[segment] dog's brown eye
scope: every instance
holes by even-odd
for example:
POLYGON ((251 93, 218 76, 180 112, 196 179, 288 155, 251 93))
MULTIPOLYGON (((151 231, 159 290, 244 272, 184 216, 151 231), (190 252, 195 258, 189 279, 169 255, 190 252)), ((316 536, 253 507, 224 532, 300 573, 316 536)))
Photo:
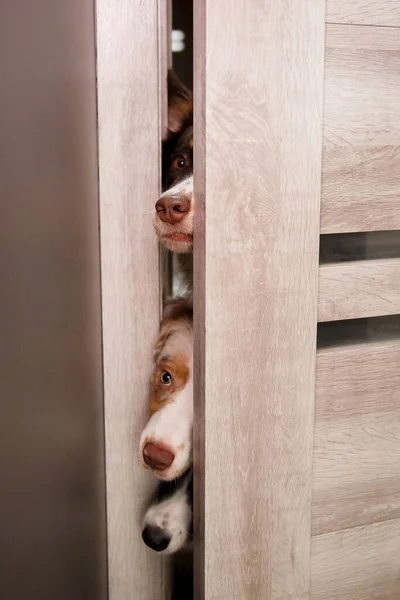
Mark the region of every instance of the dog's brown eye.
POLYGON ((172 165, 173 167, 174 168, 179 170, 183 169, 186 165, 186 160, 183 156, 179 156, 175 158, 172 165))
POLYGON ((168 386, 171 385, 172 381, 172 374, 166 371, 161 374, 161 381, 164 385, 168 386))

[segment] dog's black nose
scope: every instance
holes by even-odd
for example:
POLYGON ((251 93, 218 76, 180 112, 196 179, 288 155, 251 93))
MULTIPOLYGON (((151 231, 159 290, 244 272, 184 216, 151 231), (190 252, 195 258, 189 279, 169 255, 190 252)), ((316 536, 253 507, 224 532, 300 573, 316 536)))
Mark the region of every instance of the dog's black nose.
POLYGON ((144 529, 142 533, 142 538, 146 545, 157 552, 161 552, 167 548, 171 540, 171 536, 164 530, 159 527, 151 525, 147 525, 144 529))

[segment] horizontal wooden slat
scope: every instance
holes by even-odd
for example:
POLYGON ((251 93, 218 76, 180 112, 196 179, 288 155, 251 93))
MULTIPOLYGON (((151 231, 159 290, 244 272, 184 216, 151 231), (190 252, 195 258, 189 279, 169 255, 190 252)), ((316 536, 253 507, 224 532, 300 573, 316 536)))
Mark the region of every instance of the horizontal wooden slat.
POLYGON ((379 316, 395 314, 400 312, 400 258, 379 260, 351 261, 341 263, 321 264, 319 274, 319 289, 318 318, 319 322, 379 316))
POLYGON ((400 31, 392 28, 337 25, 328 25, 326 41, 323 174, 322 185, 321 233, 385 230, 400 229, 400 212, 398 208, 400 187, 400 31))
POLYGON ((312 541, 311 567, 311 587, 310 600, 398 600, 400 596, 400 519, 395 520, 314 537, 312 541))
POLYGON ((400 378, 400 337, 396 339, 356 343, 345 346, 337 345, 318 350, 317 362, 314 451, 312 509, 312 527, 313 535, 400 517, 400 404, 399 400, 400 378))
POLYGON ((327 0, 327 14, 326 16, 327 22, 336 23, 367 25, 372 25, 395 26, 400 27, 400 4, 399 0, 327 0))

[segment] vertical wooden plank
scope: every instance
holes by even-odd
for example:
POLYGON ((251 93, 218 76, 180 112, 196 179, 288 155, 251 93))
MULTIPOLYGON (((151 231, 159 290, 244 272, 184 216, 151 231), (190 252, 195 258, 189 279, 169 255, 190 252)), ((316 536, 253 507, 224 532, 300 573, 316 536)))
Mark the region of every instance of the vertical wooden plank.
POLYGON ((160 133, 161 127, 159 59, 159 9, 157 0, 122 0, 116 2, 97 0, 99 158, 104 364, 106 459, 109 577, 109 600, 139 599, 144 600, 157 600, 163 597, 163 566, 161 560, 144 545, 141 539, 141 519, 143 506, 154 483, 139 465, 137 453, 139 435, 147 414, 147 386, 150 367, 152 342, 158 329, 160 299, 158 269, 158 248, 152 225, 153 206, 159 192, 160 172, 160 133))
POLYGON ((229 7, 207 0, 195 2, 195 172, 196 230, 195 259, 196 410, 195 427, 196 496, 195 591, 197 599, 304 599, 309 597, 310 544, 310 508, 314 403, 320 201, 324 32, 324 0, 277 2, 231 0, 229 7))

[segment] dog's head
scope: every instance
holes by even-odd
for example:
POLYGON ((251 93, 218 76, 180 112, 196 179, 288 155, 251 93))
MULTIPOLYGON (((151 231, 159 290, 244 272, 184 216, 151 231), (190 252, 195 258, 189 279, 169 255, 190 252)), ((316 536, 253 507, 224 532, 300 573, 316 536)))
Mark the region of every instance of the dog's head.
POLYGON ((193 247, 193 218, 194 208, 193 185, 193 103, 192 96, 171 70, 168 74, 168 126, 167 133, 163 141, 162 162, 162 176, 163 192, 155 206, 154 226, 159 239, 170 251, 185 253, 191 252, 193 247))
POLYGON ((173 300, 166 305, 159 335, 154 348, 154 366, 150 384, 150 418, 141 436, 140 443, 140 455, 145 467, 152 470, 161 480, 173 480, 180 476, 191 466, 192 460, 193 391, 193 343, 192 306, 185 300, 173 300))

